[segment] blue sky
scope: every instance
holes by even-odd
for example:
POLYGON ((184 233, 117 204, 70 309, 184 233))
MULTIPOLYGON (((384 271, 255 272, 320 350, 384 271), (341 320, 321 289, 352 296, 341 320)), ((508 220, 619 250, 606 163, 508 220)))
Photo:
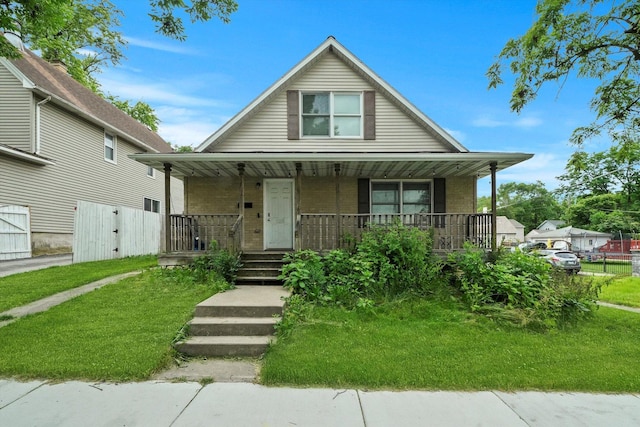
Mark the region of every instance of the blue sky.
MULTIPOLYGON (((567 142, 574 127, 589 123, 594 117, 588 106, 596 82, 569 79, 562 88, 550 84, 520 115, 510 112, 509 104, 512 76, 505 74, 505 84, 497 90, 488 91, 485 73, 508 39, 522 35, 534 21, 536 0, 322 0, 238 0, 239 8, 228 25, 216 20, 203 23, 187 24, 187 41, 179 42, 157 35, 148 16, 148 2, 144 0, 115 0, 116 5, 126 14, 121 18, 122 30, 129 43, 122 64, 106 69, 99 77, 104 91, 133 101, 143 100, 154 108, 161 121, 159 133, 170 143, 195 147, 331 35, 426 114, 472 151, 506 151, 534 153, 534 158, 522 164, 498 173, 497 183, 543 181, 550 190, 558 185, 555 177, 563 173, 567 158, 575 149, 567 142)), ((490 181, 485 177, 478 185, 479 195, 490 195, 490 181)))

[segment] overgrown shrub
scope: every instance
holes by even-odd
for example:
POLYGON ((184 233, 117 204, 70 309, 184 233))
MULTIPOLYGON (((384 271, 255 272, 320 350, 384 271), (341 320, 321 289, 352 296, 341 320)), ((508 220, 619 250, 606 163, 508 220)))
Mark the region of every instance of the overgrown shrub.
POLYGON ((431 234, 415 228, 409 228, 399 223, 391 225, 375 227, 364 233, 362 240, 351 250, 335 250, 323 257, 312 251, 300 251, 288 256, 281 277, 286 287, 311 302, 335 304, 353 308, 369 309, 375 301, 396 297, 409 292, 423 293, 427 290, 434 288, 434 283, 440 283, 440 261, 433 256, 431 234))
POLYGON ((326 277, 325 277, 322 259, 316 252, 309 250, 305 250, 285 255, 284 262, 281 275, 279 277, 284 282, 284 287, 299 295, 309 300, 314 301, 321 299, 325 290, 326 277))
POLYGON ((385 226, 375 226, 362 235, 362 241, 356 246, 356 254, 370 263, 373 274, 374 283, 372 289, 374 297, 386 297, 398 295, 408 291, 423 291, 433 287, 440 274, 441 268, 441 261, 433 256, 433 241, 431 233, 412 227, 408 227, 397 221, 393 225, 385 226))
POLYGON ((239 254, 235 255, 224 249, 220 249, 217 241, 212 241, 208 250, 205 254, 194 259, 191 265, 192 270, 196 280, 203 281, 212 273, 218 275, 233 286, 236 280, 238 272, 242 265, 239 254))
POLYGON ((593 312, 599 289, 593 280, 577 276, 570 276, 554 269, 542 259, 517 252, 499 252, 490 257, 483 251, 470 245, 466 245, 463 252, 451 254, 449 258, 457 270, 455 285, 472 311, 488 314, 525 325, 545 327, 554 327, 570 322, 593 312))

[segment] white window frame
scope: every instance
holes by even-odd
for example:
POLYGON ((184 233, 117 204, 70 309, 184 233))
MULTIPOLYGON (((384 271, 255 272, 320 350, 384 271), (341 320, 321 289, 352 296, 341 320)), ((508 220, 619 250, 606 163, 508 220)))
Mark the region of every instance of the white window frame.
MULTIPOLYGON (((299 108, 299 118, 300 138, 305 139, 364 139, 364 97, 362 91, 300 91, 299 108), (310 117, 314 115, 303 114, 304 100, 304 95, 324 95, 329 94, 329 135, 304 135, 304 116, 310 117), (359 114, 334 114, 334 95, 355 95, 359 96, 359 114), (356 117, 360 118, 359 135, 353 135, 347 136, 334 134, 334 117, 356 117)), ((325 114, 318 114, 324 117, 325 114)))
POLYGON ((144 197, 143 200, 143 210, 147 212, 160 213, 161 213, 161 202, 152 198, 148 197, 144 197), (147 201, 149 201, 150 207, 150 209, 147 209, 147 201), (154 210, 154 207, 157 207, 157 210, 154 210))
POLYGON ((434 210, 434 190, 433 179, 370 179, 369 198, 369 212, 373 215, 390 215, 392 214, 381 214, 373 213, 373 187, 375 183, 390 184, 395 183, 399 184, 398 190, 400 197, 399 204, 400 212, 392 215, 413 215, 415 214, 405 213, 403 211, 404 202, 403 197, 403 183, 429 183, 429 210, 428 214, 432 214, 434 210))
POLYGON ((147 166, 147 174, 146 172, 147 177, 155 179, 155 169, 153 167, 149 166, 147 166))
POLYGON ((116 135, 109 133, 105 131, 104 134, 104 141, 103 150, 104 160, 113 164, 117 164, 117 139, 116 135), (107 155, 107 148, 111 148, 113 158, 109 158, 107 155), (108 146, 109 137, 112 144, 112 148, 108 146))

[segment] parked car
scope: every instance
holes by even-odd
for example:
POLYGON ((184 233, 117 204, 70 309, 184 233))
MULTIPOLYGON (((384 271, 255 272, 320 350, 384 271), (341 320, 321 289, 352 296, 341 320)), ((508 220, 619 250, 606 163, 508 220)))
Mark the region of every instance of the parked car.
POLYGON ((547 244, 543 242, 527 242, 523 243, 519 243, 518 248, 523 252, 528 252, 533 250, 546 249, 547 249, 547 244))
POLYGON ((544 259, 553 266, 562 269, 568 273, 572 273, 574 274, 578 273, 581 269, 580 259, 572 252, 566 250, 546 249, 535 251, 535 255, 544 259))

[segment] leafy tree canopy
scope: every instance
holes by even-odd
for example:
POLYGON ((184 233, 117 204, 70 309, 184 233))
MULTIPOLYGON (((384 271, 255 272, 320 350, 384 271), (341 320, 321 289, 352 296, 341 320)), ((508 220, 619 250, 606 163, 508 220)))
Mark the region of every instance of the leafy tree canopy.
POLYGON ((619 129, 631 130, 640 128, 640 7, 637 0, 539 0, 536 8, 537 20, 523 36, 508 41, 499 55, 497 61, 488 69, 489 87, 493 88, 502 83, 503 66, 507 65, 509 69, 516 77, 511 98, 511 109, 517 112, 534 99, 543 85, 548 82, 558 82, 562 84, 573 74, 580 78, 591 78, 600 82, 590 105, 597 115, 593 123, 575 130, 571 140, 579 146, 588 138, 605 130, 615 133, 619 129))
POLYGON ((574 152, 567 163, 564 174, 558 177, 563 182, 558 191, 569 197, 618 193, 624 196, 627 206, 635 200, 640 200, 640 142, 630 135, 626 133, 617 136, 613 145, 606 151, 591 153, 581 150, 574 152))
MULTIPOLYGON (((547 219, 554 219, 560 217, 561 211, 561 205, 553 193, 547 190, 541 180, 534 183, 521 183, 511 182, 500 185, 497 190, 497 215, 506 216, 510 219, 514 219, 524 225, 526 232, 534 229, 542 222, 547 219)), ((485 207, 490 209, 491 205, 490 197, 485 196, 478 199, 478 211, 480 211, 485 207)))
MULTIPOLYGON (((131 102, 103 94, 96 76, 104 67, 117 64, 121 61, 126 42, 118 29, 123 13, 109 0, 0 0, 0 29, 19 38, 32 49, 40 51, 43 58, 48 61, 62 61, 73 78, 96 93, 112 102, 117 107, 157 132, 159 120, 151 107, 143 101, 131 102)), ((160 34, 183 41, 186 37, 186 31, 180 14, 187 14, 192 22, 207 21, 214 17, 228 23, 230 15, 238 9, 235 0, 149 0, 151 19, 157 23, 156 29, 160 34)), ((15 59, 20 57, 20 51, 4 37, 0 37, 0 57, 15 59)))
POLYGON ((146 125, 156 133, 158 130, 158 126, 160 121, 149 104, 141 101, 138 101, 134 104, 127 100, 122 100, 112 95, 109 95, 105 98, 118 108, 133 118, 146 125))

